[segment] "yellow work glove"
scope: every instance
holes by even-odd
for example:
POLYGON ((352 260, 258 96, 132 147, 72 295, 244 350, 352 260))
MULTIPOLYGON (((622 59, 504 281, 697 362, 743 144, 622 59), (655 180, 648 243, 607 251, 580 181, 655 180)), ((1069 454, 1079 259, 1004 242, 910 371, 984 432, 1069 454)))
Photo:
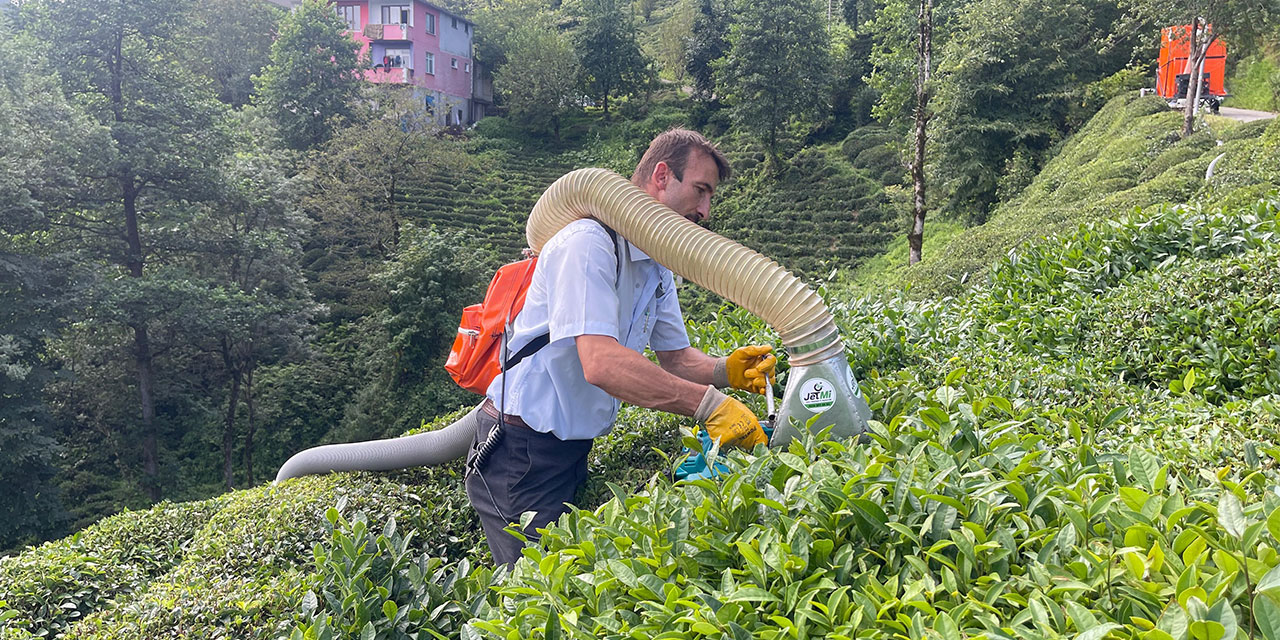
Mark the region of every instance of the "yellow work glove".
POLYGON ((720 392, 715 387, 709 386, 694 417, 704 424, 711 439, 719 441, 721 446, 737 446, 752 450, 756 444, 767 444, 768 440, 759 421, 752 411, 739 401, 720 392))
POLYGON ((752 345, 739 348, 717 363, 713 376, 713 381, 717 387, 730 386, 737 389, 759 393, 764 393, 768 380, 774 377, 777 358, 770 353, 773 347, 766 345, 752 345))

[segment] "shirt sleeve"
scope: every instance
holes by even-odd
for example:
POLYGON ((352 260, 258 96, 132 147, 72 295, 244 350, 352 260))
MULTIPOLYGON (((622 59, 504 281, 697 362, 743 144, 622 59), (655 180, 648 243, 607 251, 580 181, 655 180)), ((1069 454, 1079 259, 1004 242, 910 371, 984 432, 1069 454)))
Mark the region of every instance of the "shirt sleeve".
POLYGON ((598 225, 592 222, 565 231, 560 242, 550 245, 540 258, 540 265, 545 271, 545 280, 548 291, 548 331, 552 342, 581 335, 604 335, 619 339, 618 316, 618 298, 616 292, 617 262, 616 251, 608 234, 598 225))
POLYGON ((689 347, 690 343, 680 307, 673 274, 667 270, 663 277, 656 305, 654 328, 650 338, 650 347, 655 351, 674 351, 689 347))

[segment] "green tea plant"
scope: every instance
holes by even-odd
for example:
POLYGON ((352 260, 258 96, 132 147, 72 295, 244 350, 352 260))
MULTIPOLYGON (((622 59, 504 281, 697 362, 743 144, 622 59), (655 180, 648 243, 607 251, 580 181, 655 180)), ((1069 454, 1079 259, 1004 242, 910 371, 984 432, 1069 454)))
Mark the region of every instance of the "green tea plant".
POLYGON ((414 552, 414 531, 401 533, 394 518, 388 519, 380 534, 369 530, 367 514, 359 513, 348 519, 334 506, 325 513, 329 539, 326 544, 316 544, 314 551, 316 573, 310 581, 302 601, 300 622, 289 635, 290 640, 328 640, 336 638, 357 638, 369 640, 455 637, 460 631, 460 625, 485 606, 485 592, 492 579, 491 569, 473 566, 467 559, 452 563, 440 558, 414 552))
POLYGON ((62 634, 83 617, 139 590, 183 560, 190 539, 227 502, 223 497, 210 500, 181 504, 164 503, 148 511, 127 511, 108 518, 92 529, 80 532, 62 540, 44 544, 18 556, 0 559, 0 638, 24 637, 28 633, 35 637, 53 637, 62 634))
POLYGON ((1276 619, 1280 501, 1257 468, 1189 478, 1145 449, 1097 450, 1090 434, 1118 419, 1118 411, 1096 420, 1036 414, 1005 398, 983 396, 963 387, 942 386, 887 422, 875 424, 870 443, 809 441, 781 452, 731 456, 737 473, 718 482, 707 480, 669 485, 658 479, 641 495, 620 496, 594 511, 575 511, 547 530, 541 547, 528 548, 509 580, 495 588, 499 598, 471 627, 488 638, 594 637, 747 638, 973 636, 1016 638, 1088 637, 1201 638, 1280 637, 1276 619), (1046 448, 1043 431, 1069 430, 1070 446, 1046 448))

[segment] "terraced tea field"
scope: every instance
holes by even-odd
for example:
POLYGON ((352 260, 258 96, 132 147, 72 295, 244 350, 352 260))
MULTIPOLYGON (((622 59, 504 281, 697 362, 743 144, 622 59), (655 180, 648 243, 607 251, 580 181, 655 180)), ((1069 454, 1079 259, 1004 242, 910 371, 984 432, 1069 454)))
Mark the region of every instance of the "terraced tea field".
POLYGON ((483 149, 475 157, 476 165, 471 170, 446 174, 426 183, 408 186, 402 199, 406 219, 422 226, 434 224, 444 228, 465 230, 476 235, 477 244, 492 246, 501 259, 514 259, 525 245, 524 230, 529 212, 540 195, 554 180, 576 167, 570 158, 565 155, 542 151, 514 152, 500 149, 483 149))
MULTIPOLYGON (((712 228, 774 259, 795 272, 811 276, 825 275, 834 267, 851 267, 882 252, 895 231, 894 219, 880 183, 850 165, 838 152, 826 149, 806 149, 790 159, 782 177, 762 178, 762 153, 754 147, 725 145, 735 176, 722 190, 713 208, 712 228)), ((470 141, 476 164, 467 171, 444 174, 426 183, 408 186, 402 199, 406 219, 422 226, 433 224, 474 233, 477 243, 493 247, 501 259, 514 259, 525 245, 524 229, 529 211, 545 189, 565 172, 591 164, 592 149, 547 150, 522 148, 507 142, 478 138, 470 141)))

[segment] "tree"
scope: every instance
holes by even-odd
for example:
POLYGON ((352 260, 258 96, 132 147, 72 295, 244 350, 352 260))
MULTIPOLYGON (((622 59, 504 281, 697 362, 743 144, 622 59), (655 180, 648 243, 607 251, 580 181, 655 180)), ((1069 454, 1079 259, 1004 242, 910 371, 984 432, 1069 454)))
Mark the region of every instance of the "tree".
POLYGON ((277 122, 281 136, 288 146, 295 149, 307 149, 327 141, 338 122, 350 116, 362 83, 357 43, 344 33, 347 27, 326 0, 305 0, 282 22, 279 36, 271 48, 271 62, 256 80, 260 102, 277 122))
POLYGON ((690 0, 680 0, 669 17, 660 24, 657 29, 656 58, 663 72, 668 75, 679 86, 683 86, 689 65, 687 57, 688 43, 693 38, 693 24, 698 14, 690 0))
POLYGON ((457 386, 443 369, 444 361, 455 338, 461 309, 481 298, 494 268, 492 253, 474 245, 461 233, 432 228, 421 230, 406 225, 404 249, 372 277, 372 283, 385 293, 386 308, 361 320, 359 325, 364 336, 360 364, 363 384, 346 410, 343 438, 397 435, 421 425, 422 421, 474 401, 475 396, 457 386))
POLYGON ((821 113, 825 106, 829 52, 823 9, 813 0, 779 0, 775 2, 748 0, 742 3, 738 18, 731 28, 729 37, 730 49, 716 68, 716 88, 730 106, 735 124, 764 141, 771 159, 776 162, 779 133, 792 121, 821 113))
POLYGON ((574 50, 567 38, 550 25, 531 23, 515 29, 507 40, 509 61, 494 71, 494 87, 501 95, 513 118, 533 127, 550 126, 558 141, 560 133, 561 116, 573 106, 578 75, 580 71, 574 50))
POLYGON ((56 473, 54 461, 60 449, 54 437, 52 419, 43 397, 44 385, 53 374, 46 360, 40 357, 44 334, 55 330, 58 318, 56 303, 46 292, 54 283, 47 276, 49 264, 42 260, 7 252, 0 245, 0 296, 6 303, 0 306, 0 481, 6 489, 0 495, 0 553, 22 544, 42 541, 61 531, 68 518, 53 480, 56 473))
POLYGON ((206 310, 200 314, 202 325, 192 341, 216 358, 209 371, 220 369, 227 388, 222 437, 224 485, 229 489, 235 485, 234 456, 238 439, 239 409, 243 401, 246 412, 242 454, 245 484, 254 483, 254 446, 258 422, 253 384, 258 367, 301 356, 313 305, 302 275, 298 255, 305 221, 293 210, 293 186, 286 173, 290 168, 285 153, 262 151, 252 140, 247 148, 231 156, 222 168, 222 194, 192 226, 192 231, 204 240, 202 254, 195 255, 191 269, 207 282, 212 293, 206 310))
POLYGON ((103 169, 82 163, 94 147, 111 144, 106 132, 69 104, 56 80, 35 65, 26 64, 35 40, 9 30, 5 16, 0 15, 0 120, 0 301, 0 437, 0 524, 0 553, 22 544, 38 542, 60 533, 68 518, 55 481, 57 457, 62 451, 56 440, 56 426, 46 398, 45 386, 56 374, 45 350, 45 341, 61 327, 76 289, 61 259, 41 254, 40 247, 31 240, 49 232, 48 210, 76 200, 79 185, 67 167, 103 169))
POLYGON ((581 4, 583 15, 575 33, 575 42, 582 71, 584 93, 602 103, 605 118, 609 118, 609 102, 611 98, 631 95, 644 89, 648 84, 651 74, 648 61, 641 51, 636 39, 636 28, 627 3, 622 0, 583 0, 581 4))
POLYGON ((1115 26, 1124 15, 1114 0, 1067 0, 1050 4, 1028 0, 975 0, 956 14, 955 27, 942 50, 937 86, 938 173, 949 192, 949 208, 965 211, 972 219, 982 220, 1000 198, 1025 187, 1024 176, 1033 175, 1057 143, 1088 118, 1082 97, 1090 85, 1116 73, 1128 64, 1141 42, 1115 26))
POLYGON ((477 7, 471 15, 476 24, 475 61, 495 70, 509 61, 509 41, 513 33, 528 25, 551 28, 560 26, 560 10, 545 0, 500 0, 477 7))
POLYGON ((325 268, 314 275, 317 298, 329 304, 336 317, 364 316, 385 304, 380 291, 367 285, 370 277, 385 262, 394 258, 400 248, 401 203, 406 188, 462 166, 465 157, 455 142, 438 136, 440 129, 412 96, 388 86, 370 85, 365 91, 367 109, 357 115, 353 123, 336 131, 332 138, 311 161, 304 175, 306 186, 300 195, 300 210, 317 223, 309 249, 324 256, 325 268))
POLYGON ((693 80, 694 98, 704 101, 710 101, 715 93, 714 63, 724 57, 729 48, 727 36, 733 21, 727 7, 717 7, 714 0, 700 0, 699 9, 692 24, 690 36, 686 46, 687 71, 693 80))
MULTIPOLYGON (((1246 52, 1262 37, 1268 35, 1280 19, 1280 0, 1127 0, 1127 6, 1154 27, 1190 25, 1182 34, 1190 48, 1185 73, 1190 73, 1192 78, 1198 78, 1209 47, 1216 37, 1246 52)), ((1182 137, 1192 135, 1201 82, 1194 80, 1190 84, 1185 108, 1182 137)))
POLYGON ((918 36, 916 47, 917 69, 915 87, 916 99, 914 113, 913 159, 911 163, 911 174, 913 186, 913 225, 908 235, 909 253, 909 264, 917 264, 921 259, 924 223, 927 211, 926 206, 925 159, 929 113, 931 61, 932 54, 933 0, 919 0, 919 12, 917 16, 918 36))
POLYGON ((191 213, 192 203, 207 197, 212 168, 225 145, 219 121, 222 112, 207 86, 182 64, 184 53, 173 35, 187 24, 189 5, 160 0, 139 0, 130 3, 90 0, 68 3, 49 0, 35 3, 36 27, 50 51, 39 57, 56 61, 64 89, 89 117, 109 132, 111 142, 93 149, 100 170, 84 169, 65 178, 81 186, 75 199, 61 203, 49 213, 58 241, 76 247, 83 258, 104 261, 115 273, 97 279, 102 288, 94 296, 105 323, 118 323, 129 329, 138 403, 138 426, 145 490, 152 499, 160 498, 154 333, 163 298, 171 302, 193 291, 180 285, 172 287, 151 277, 149 266, 152 260, 187 242, 181 235, 169 233, 191 213))
POLYGON ((193 13, 191 26, 183 32, 189 43, 189 54, 196 69, 214 82, 219 100, 237 108, 248 103, 253 92, 253 76, 259 74, 268 62, 277 27, 285 12, 278 7, 262 0, 199 0, 193 13), (226 55, 231 50, 235 55, 226 55))

